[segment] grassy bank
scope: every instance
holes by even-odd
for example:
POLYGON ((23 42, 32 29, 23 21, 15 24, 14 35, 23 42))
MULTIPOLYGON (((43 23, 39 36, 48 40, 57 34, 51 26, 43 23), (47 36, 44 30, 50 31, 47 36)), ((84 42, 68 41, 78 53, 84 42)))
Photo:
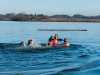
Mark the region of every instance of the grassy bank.
POLYGON ((48 19, 43 19, 37 20, 33 19, 32 21, 36 21, 49 22, 100 22, 100 19, 84 19, 72 18, 50 18, 48 19))
POLYGON ((0 21, 25 21, 38 22, 100 22, 100 19, 87 19, 73 18, 50 18, 48 17, 44 18, 30 17, 15 17, 11 18, 10 19, 8 18, 0 18, 0 21))

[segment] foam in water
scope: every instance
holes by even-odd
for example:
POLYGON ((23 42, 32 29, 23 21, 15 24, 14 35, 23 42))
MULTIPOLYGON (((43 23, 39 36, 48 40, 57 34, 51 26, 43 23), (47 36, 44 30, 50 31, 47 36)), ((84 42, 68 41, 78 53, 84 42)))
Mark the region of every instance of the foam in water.
POLYGON ((41 44, 39 43, 37 42, 39 41, 33 40, 34 44, 34 47, 41 47, 41 44))

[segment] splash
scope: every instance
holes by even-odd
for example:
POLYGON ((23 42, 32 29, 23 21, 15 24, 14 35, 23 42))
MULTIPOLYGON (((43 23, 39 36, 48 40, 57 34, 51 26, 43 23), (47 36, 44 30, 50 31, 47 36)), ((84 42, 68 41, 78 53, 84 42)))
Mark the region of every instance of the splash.
POLYGON ((34 47, 41 47, 41 45, 38 41, 33 39, 34 45, 34 47))

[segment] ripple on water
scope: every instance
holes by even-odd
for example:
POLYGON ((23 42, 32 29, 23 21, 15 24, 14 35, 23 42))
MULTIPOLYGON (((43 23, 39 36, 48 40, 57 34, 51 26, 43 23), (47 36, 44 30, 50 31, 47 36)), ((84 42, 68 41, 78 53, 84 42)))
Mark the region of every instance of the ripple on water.
POLYGON ((18 50, 13 46, 17 46, 12 44, 10 45, 0 45, 0 74, 3 75, 29 75, 33 74, 38 75, 44 74, 42 75, 72 75, 77 74, 81 75, 85 73, 91 73, 89 74, 96 72, 97 74, 100 68, 99 63, 100 65, 100 58, 99 60, 100 53, 99 48, 100 50, 99 46, 89 45, 71 45, 71 47, 66 47, 60 48, 62 47, 56 48, 56 47, 52 49, 39 50, 23 51, 18 50), (11 47, 13 48, 10 48, 11 47))

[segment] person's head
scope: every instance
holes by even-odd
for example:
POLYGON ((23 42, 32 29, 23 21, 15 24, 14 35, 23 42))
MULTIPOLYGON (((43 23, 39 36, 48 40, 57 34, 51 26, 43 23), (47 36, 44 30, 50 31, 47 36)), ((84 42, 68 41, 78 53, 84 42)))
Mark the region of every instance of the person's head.
POLYGON ((64 40, 64 43, 67 43, 68 41, 68 39, 66 37, 64 40))
POLYGON ((20 42, 20 46, 24 46, 26 44, 23 42, 24 41, 20 42))
POLYGON ((28 45, 33 44, 33 42, 34 41, 30 40, 28 41, 28 45))
POLYGON ((55 34, 54 37, 54 39, 58 39, 58 34, 55 34))

